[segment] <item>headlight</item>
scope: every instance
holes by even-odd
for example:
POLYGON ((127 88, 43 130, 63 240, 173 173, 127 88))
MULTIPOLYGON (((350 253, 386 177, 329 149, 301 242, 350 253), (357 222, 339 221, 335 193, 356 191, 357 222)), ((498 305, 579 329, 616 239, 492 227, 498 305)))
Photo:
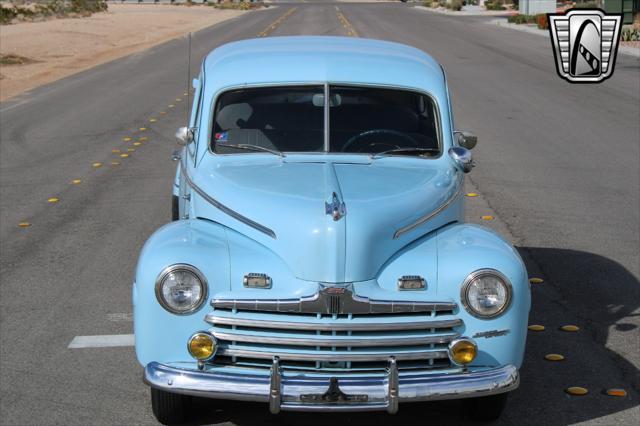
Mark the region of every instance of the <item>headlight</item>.
POLYGON ((473 315, 480 318, 492 318, 498 316, 506 310, 511 300, 512 290, 511 285, 506 277, 498 271, 491 269, 484 269, 473 272, 467 277, 462 286, 461 293, 461 299, 463 304, 468 312, 473 315))
POLYGON ((155 290, 156 296, 160 304, 169 312, 180 315, 187 314, 196 310, 200 307, 207 297, 207 284, 205 278, 199 270, 192 266, 184 264, 176 264, 168 267, 160 273, 156 282, 155 290))

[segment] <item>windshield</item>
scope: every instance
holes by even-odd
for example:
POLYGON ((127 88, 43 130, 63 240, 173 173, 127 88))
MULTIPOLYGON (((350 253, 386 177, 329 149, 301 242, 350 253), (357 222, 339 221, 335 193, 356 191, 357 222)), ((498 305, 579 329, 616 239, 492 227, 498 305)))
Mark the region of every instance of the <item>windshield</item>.
POLYGON ((222 154, 261 152, 281 153, 286 152, 321 152, 362 153, 372 155, 402 155, 437 156, 440 152, 437 111, 432 99, 427 95, 404 90, 349 86, 329 86, 329 102, 325 102, 325 86, 309 86, 253 88, 228 91, 219 96, 215 111, 211 145, 214 152, 222 154), (328 109, 328 134, 325 138, 325 109, 328 109))

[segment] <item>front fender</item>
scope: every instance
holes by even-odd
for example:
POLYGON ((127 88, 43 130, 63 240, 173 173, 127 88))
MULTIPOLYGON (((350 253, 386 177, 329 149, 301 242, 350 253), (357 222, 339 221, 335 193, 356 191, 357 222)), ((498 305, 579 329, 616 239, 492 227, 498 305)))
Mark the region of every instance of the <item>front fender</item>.
POLYGON ((512 364, 519 368, 523 360, 531 298, 527 272, 521 257, 513 247, 496 233, 480 226, 468 224, 459 224, 442 229, 437 233, 438 259, 438 295, 455 300, 459 305, 457 315, 465 322, 460 332, 464 335, 474 338, 478 345, 479 353, 471 366, 494 366, 512 364), (507 310, 497 318, 489 319, 481 319, 472 315, 463 307, 461 299, 461 286, 467 276, 474 271, 487 268, 498 270, 508 278, 512 286, 512 300, 507 310), (493 337, 484 337, 481 333, 489 332, 507 333, 493 337))
POLYGON ((229 288, 229 252, 225 228, 217 224, 201 220, 183 220, 165 225, 153 234, 142 249, 138 262, 132 296, 133 304, 135 342, 137 358, 143 366, 152 361, 164 362, 175 361, 193 361, 186 348, 187 340, 193 332, 209 327, 203 320, 211 295, 229 288), (178 263, 189 264, 199 269, 206 278, 208 285, 208 295, 207 300, 200 309, 187 315, 176 315, 167 311, 158 303, 155 293, 155 283, 161 271, 170 265, 178 263))

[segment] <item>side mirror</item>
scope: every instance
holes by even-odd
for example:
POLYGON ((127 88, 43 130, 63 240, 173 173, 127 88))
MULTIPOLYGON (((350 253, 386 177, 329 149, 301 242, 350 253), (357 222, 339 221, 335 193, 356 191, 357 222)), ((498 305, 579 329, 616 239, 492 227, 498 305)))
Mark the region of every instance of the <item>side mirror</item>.
POLYGON ((176 131, 175 135, 178 140, 178 144, 183 146, 187 145, 192 142, 194 138, 194 134, 193 129, 191 129, 187 127, 181 127, 176 131))
POLYGON ((454 136, 456 140, 456 144, 469 150, 473 149, 477 144, 478 139, 476 135, 470 132, 460 131, 454 131, 454 136))
POLYGON ((453 147, 449 149, 449 155, 462 169, 465 174, 471 171, 475 165, 472 156, 471 152, 467 148, 461 147, 453 147))

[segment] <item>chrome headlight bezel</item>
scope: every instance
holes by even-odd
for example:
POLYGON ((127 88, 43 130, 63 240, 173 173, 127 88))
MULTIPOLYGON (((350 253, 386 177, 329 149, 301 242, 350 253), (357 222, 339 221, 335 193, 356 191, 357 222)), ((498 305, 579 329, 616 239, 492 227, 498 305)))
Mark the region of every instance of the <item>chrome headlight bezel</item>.
POLYGON ((464 281, 461 287, 460 299, 466 311, 476 318, 485 319, 491 319, 501 316, 509 307, 513 297, 513 288, 508 278, 500 272, 494 269, 480 269, 469 274, 464 281), (471 284, 478 279, 486 276, 492 276, 498 279, 505 287, 506 297, 504 304, 499 310, 494 313, 489 315, 478 312, 469 303, 468 295, 471 284))
POLYGON ((167 311, 176 315, 188 315, 200 309, 207 299, 208 295, 208 284, 205 277, 200 270, 193 266, 188 264, 174 264, 167 267, 161 271, 156 280, 155 287, 155 295, 160 305, 167 311), (176 310, 167 303, 163 295, 162 287, 168 275, 179 271, 184 271, 193 274, 199 282, 201 289, 200 295, 200 300, 194 305, 185 310, 176 310))

